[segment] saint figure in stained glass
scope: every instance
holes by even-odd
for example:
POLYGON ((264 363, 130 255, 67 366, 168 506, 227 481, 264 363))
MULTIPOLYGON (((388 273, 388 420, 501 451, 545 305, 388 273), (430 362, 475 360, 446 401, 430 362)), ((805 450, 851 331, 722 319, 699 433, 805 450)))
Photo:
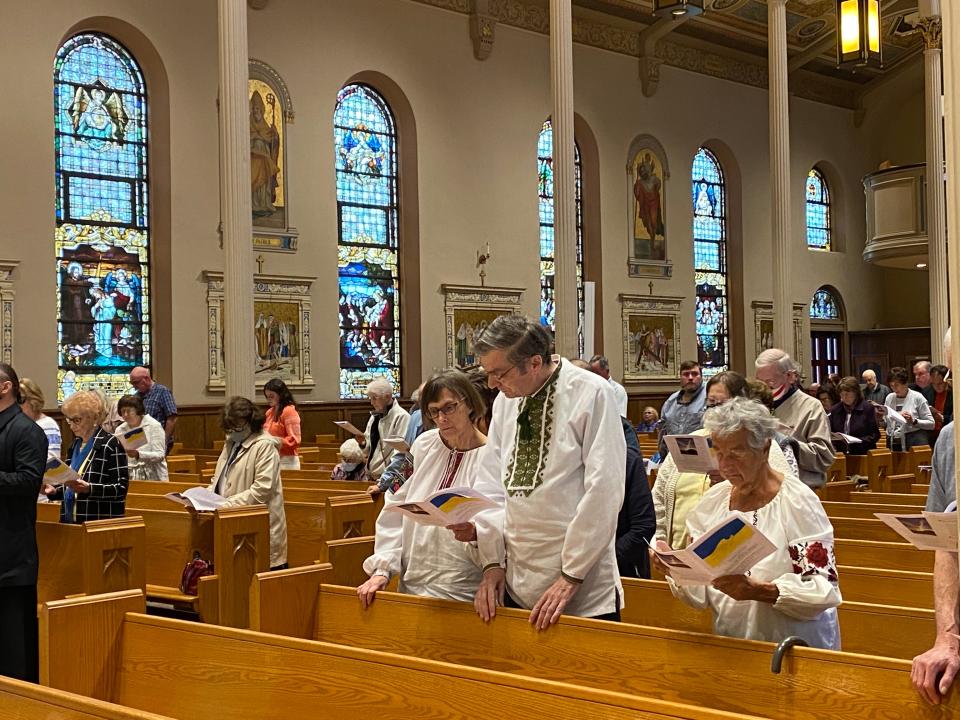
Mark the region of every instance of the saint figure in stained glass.
POLYGON ((141 70, 130 53, 116 41, 102 34, 84 33, 68 39, 57 53, 54 70, 56 202, 55 242, 58 315, 58 402, 77 390, 98 389, 111 396, 128 390, 127 373, 136 365, 150 366, 149 226, 146 87, 141 70))
POLYGON ((724 181, 719 163, 710 151, 701 147, 695 157, 692 170, 693 231, 695 283, 695 320, 699 362, 704 375, 709 376, 729 368, 729 346, 725 190, 724 181))
POLYGON ((839 303, 830 290, 826 288, 821 288, 816 291, 810 306, 810 319, 831 320, 840 320, 839 303))
POLYGON ((808 174, 806 186, 806 209, 807 243, 810 249, 830 251, 832 243, 831 212, 829 191, 825 176, 816 168, 812 168, 808 174))

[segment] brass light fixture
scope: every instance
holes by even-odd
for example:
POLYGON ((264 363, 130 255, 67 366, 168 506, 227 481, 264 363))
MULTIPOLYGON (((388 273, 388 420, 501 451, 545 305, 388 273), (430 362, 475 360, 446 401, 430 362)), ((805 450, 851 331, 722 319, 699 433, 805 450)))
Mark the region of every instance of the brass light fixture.
POLYGON ((656 16, 670 16, 677 18, 686 16, 691 17, 703 13, 704 9, 704 0, 654 0, 653 14, 656 16))
POLYGON ((881 12, 879 0, 837 0, 837 67, 877 66, 882 66, 881 37, 881 12))

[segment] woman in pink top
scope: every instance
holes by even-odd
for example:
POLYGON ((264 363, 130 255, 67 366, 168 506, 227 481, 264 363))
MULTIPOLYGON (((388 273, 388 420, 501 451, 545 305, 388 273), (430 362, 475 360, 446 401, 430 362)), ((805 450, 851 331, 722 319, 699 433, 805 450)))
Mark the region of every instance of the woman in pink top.
POLYGON ((280 451, 280 469, 300 469, 298 451, 301 441, 301 422, 300 417, 296 409, 294 400, 290 391, 282 380, 274 378, 268 381, 264 387, 264 394, 270 405, 266 412, 266 418, 264 429, 270 434, 281 439, 280 451))

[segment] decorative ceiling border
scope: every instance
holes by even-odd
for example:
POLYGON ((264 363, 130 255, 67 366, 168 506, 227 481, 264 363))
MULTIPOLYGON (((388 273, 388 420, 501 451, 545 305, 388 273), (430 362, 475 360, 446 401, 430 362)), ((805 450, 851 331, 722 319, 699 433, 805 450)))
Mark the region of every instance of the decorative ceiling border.
MULTIPOLYGON (((665 65, 762 89, 768 89, 768 70, 766 64, 722 54, 705 47, 705 43, 691 39, 684 42, 672 38, 659 40, 654 53, 665 65)), ((639 33, 643 28, 638 23, 636 31, 575 14, 573 25, 573 38, 576 43, 638 58, 641 53, 639 33)), ((815 77, 810 73, 800 71, 790 78, 790 92, 798 97, 849 109, 856 109, 859 86, 841 81, 815 77)), ((547 7, 528 4, 519 0, 489 0, 488 10, 500 23, 544 35, 549 35, 549 11, 547 7)), ((410 0, 417 3, 464 14, 471 13, 471 0, 410 0)))

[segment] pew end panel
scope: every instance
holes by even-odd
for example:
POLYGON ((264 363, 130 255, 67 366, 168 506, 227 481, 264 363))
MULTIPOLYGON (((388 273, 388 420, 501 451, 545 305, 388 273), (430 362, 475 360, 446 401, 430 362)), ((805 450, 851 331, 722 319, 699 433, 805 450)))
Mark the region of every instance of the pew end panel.
POLYGON ((357 587, 369 578, 363 569, 363 563, 366 558, 373 554, 375 537, 365 537, 335 540, 327 541, 327 547, 328 561, 332 567, 332 574, 328 582, 349 587, 357 587))
POLYGON ((219 581, 217 591, 218 624, 234 627, 246 627, 249 620, 249 590, 255 575, 270 569, 269 517, 265 506, 239 506, 218 509, 214 514, 214 547, 215 569, 219 581))
POLYGON ((331 582, 333 568, 327 563, 257 574, 251 587, 250 610, 250 630, 306 639, 314 639, 317 620, 317 605, 321 584, 331 582))
POLYGON ((129 708, 34 684, 8 678, 0 678, 0 717, 4 720, 173 720, 168 717, 129 708))

